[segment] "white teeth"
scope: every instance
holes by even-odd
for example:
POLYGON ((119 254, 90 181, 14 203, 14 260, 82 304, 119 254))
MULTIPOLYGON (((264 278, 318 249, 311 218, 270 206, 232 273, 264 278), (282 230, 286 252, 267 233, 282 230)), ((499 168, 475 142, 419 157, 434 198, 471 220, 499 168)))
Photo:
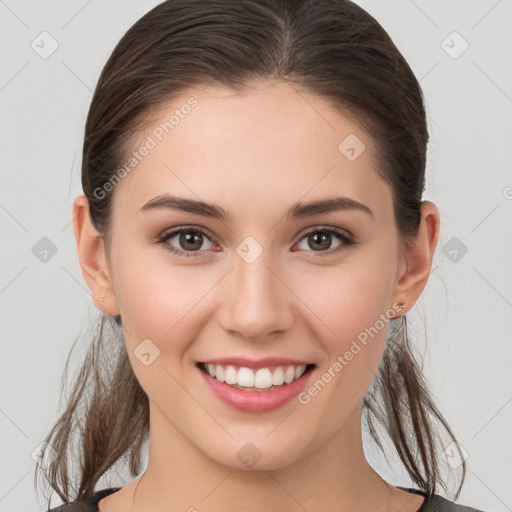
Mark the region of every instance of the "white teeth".
POLYGON ((266 389, 276 386, 282 386, 284 383, 289 384, 303 375, 306 369, 306 365, 301 365, 295 366, 291 365, 287 366, 280 366, 272 370, 269 368, 261 368, 256 371, 250 368, 245 367, 241 367, 237 369, 231 365, 226 366, 222 365, 206 364, 207 373, 221 382, 231 385, 251 388, 266 389))
POLYGON ((273 372, 272 377, 272 384, 275 385, 282 385, 284 382, 284 373, 282 367, 279 367, 273 372))
POLYGON ((287 384, 291 383, 294 379, 295 375, 295 369, 293 366, 289 366, 286 371, 284 375, 284 377, 286 384, 287 384))
POLYGON ((222 366, 218 365, 217 367, 216 365, 216 373, 215 378, 221 382, 224 382, 225 380, 224 369, 222 366))
POLYGON ((231 384, 236 384, 238 379, 238 373, 233 366, 229 366, 226 368, 225 377, 225 382, 228 384, 233 385, 231 384))
MULTIPOLYGON (((250 369, 245 367, 241 367, 238 371, 237 381, 238 385, 245 387, 254 387, 255 373, 250 369)), ((219 365, 217 367, 217 371, 223 367, 219 365)))
POLYGON ((267 388, 271 387, 272 383, 272 374, 268 368, 258 369, 255 375, 255 382, 254 386, 257 388, 267 388))

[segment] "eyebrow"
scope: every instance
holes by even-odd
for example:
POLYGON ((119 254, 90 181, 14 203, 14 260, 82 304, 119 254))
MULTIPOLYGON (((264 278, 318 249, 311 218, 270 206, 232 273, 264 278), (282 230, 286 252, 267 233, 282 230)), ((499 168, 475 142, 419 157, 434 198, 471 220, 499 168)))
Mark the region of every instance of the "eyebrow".
MULTIPOLYGON (((150 200, 140 209, 139 213, 144 213, 153 210, 162 210, 180 211, 226 221, 230 221, 230 215, 220 206, 186 198, 163 194, 150 200)), ((333 197, 307 203, 298 202, 293 205, 286 214, 286 219, 298 219, 330 212, 354 210, 364 212, 374 219, 374 215, 371 209, 362 203, 347 197, 333 197)))

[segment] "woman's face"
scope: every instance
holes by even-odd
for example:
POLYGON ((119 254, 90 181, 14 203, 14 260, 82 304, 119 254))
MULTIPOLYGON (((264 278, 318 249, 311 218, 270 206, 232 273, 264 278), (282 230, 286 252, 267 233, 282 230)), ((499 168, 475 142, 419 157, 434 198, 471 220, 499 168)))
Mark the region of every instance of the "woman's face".
POLYGON ((169 104, 133 147, 138 164, 122 173, 123 179, 115 186, 109 267, 117 309, 122 319, 129 356, 136 375, 151 402, 151 427, 159 438, 171 438, 224 465, 241 469, 250 467, 246 454, 259 458, 257 469, 280 468, 297 461, 327 442, 337 439, 360 412, 360 402, 375 376, 382 357, 394 302, 399 299, 395 287, 405 269, 394 219, 391 190, 375 171, 376 162, 370 138, 325 101, 286 83, 260 82, 243 95, 216 88, 194 89, 169 104), (217 382, 198 369, 198 363, 219 359, 231 361, 236 378, 239 366, 265 367, 257 379, 262 386, 266 377, 280 379, 276 366, 284 366, 284 375, 290 362, 313 364, 289 397, 282 389, 251 393, 217 382), (217 206, 194 206, 190 212, 163 206, 150 208, 151 202, 166 195, 217 206), (303 208, 310 203, 336 198, 346 198, 337 209, 303 208), (264 358, 277 358, 282 360, 259 363, 264 358), (225 218, 212 214, 223 210, 225 218))

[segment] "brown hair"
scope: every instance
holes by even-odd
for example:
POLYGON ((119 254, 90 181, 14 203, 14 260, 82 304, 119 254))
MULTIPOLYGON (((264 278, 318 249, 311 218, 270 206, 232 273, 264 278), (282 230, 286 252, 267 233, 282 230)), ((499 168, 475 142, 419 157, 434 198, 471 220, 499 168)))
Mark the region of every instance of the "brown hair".
MULTIPOLYGON (((322 97, 358 122, 375 143, 379 174, 391 187, 394 206, 394 217, 402 243, 416 236, 421 218, 420 205, 425 185, 425 170, 428 133, 422 91, 410 67, 380 24, 362 8, 347 0, 167 0, 149 11, 124 34, 103 68, 93 96, 85 127, 82 166, 82 187, 90 205, 91 220, 108 251, 112 193, 96 194, 126 160, 135 136, 146 124, 151 114, 179 94, 196 85, 211 84, 241 91, 257 79, 282 80, 322 97)), ((149 432, 149 403, 132 370, 122 337, 121 317, 101 316, 97 335, 93 339, 62 415, 46 438, 43 460, 50 445, 55 458, 45 471, 46 480, 65 502, 92 494, 99 479, 122 458, 128 458, 133 477, 139 473, 142 444, 149 432), (78 475, 69 475, 68 463, 76 462, 78 475), (78 435, 78 442, 72 443, 72 435, 78 435)), ((440 473, 437 445, 441 438, 433 423, 438 423, 462 455, 454 435, 434 403, 408 341, 405 315, 393 320, 381 365, 363 401, 371 436, 383 451, 375 426, 375 420, 383 426, 413 482, 429 494, 436 493, 438 482, 447 490, 440 473)), ((466 467, 463 461, 457 498, 464 482, 466 467)))

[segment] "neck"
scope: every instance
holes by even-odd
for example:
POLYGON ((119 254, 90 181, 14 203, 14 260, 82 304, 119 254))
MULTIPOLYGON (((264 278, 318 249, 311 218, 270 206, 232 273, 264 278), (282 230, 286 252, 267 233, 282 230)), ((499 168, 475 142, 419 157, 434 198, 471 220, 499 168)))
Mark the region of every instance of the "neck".
POLYGON ((247 470, 234 469, 218 463, 201 452, 169 424, 156 407, 152 406, 150 414, 150 447, 148 465, 143 477, 139 481, 133 504, 132 512, 140 512, 144 510, 161 511, 178 510, 194 511, 203 509, 214 510, 226 510, 240 508, 247 512, 279 512, 292 509, 319 510, 331 510, 339 512, 355 512, 373 509, 388 509, 396 490, 382 479, 367 462, 362 445, 360 406, 354 409, 340 431, 334 433, 326 443, 316 447, 299 459, 283 467, 269 470, 259 470, 254 468, 247 470))

